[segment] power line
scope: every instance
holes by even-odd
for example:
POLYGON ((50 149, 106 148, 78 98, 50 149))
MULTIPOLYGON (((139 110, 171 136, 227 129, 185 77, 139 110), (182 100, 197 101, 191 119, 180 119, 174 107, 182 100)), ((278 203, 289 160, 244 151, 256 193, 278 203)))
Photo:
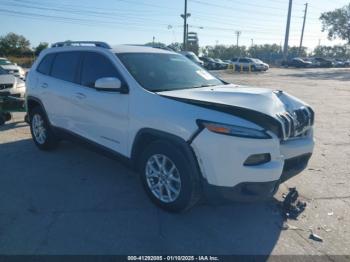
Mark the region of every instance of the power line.
MULTIPOLYGON (((215 7, 227 10, 239 11, 244 13, 245 12, 251 14, 251 10, 244 9, 235 7, 227 6, 205 2, 202 0, 191 0, 192 3, 196 3, 201 5, 212 6, 210 7, 215 7)), ((279 15, 275 13, 267 12, 262 12, 254 10, 254 15, 259 14, 272 16, 277 17, 283 17, 283 15, 279 15)), ((297 16, 294 17, 297 18, 301 18, 303 17, 297 16)))

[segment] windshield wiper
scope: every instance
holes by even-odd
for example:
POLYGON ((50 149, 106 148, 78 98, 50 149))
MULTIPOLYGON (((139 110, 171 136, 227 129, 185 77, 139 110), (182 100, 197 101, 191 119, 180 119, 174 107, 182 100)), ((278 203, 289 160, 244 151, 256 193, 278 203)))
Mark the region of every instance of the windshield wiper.
POLYGON ((183 90, 188 89, 202 88, 207 87, 209 87, 218 86, 214 84, 203 84, 203 85, 191 87, 187 87, 172 89, 154 89, 150 91, 155 92, 171 91, 183 90))
POLYGON ((192 87, 188 87, 188 89, 197 88, 211 87, 218 86, 214 84, 203 84, 203 85, 192 87))

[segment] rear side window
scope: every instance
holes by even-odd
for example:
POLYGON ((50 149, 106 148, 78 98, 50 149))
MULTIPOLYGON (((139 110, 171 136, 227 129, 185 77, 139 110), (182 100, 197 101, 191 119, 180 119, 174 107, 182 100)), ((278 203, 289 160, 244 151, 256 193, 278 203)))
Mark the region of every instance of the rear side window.
POLYGON ((49 54, 45 56, 40 63, 37 69, 37 71, 43 74, 48 75, 50 74, 51 67, 53 60, 55 56, 55 54, 49 54))
POLYGON ((71 82, 76 82, 76 75, 79 62, 81 53, 79 52, 64 52, 62 53, 58 53, 55 58, 52 66, 51 75, 52 76, 59 79, 71 82))
POLYGON ((97 80, 104 77, 116 77, 121 80, 118 72, 115 67, 110 60, 106 57, 100 54, 96 53, 90 53, 86 52, 84 56, 82 69, 81 70, 81 84, 90 87, 94 87, 97 80))

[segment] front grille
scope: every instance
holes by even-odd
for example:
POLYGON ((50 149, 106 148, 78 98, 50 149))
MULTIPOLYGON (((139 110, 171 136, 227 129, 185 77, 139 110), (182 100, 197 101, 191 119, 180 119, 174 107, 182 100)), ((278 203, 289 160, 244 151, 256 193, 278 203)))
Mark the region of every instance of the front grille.
POLYGON ((13 84, 0 84, 0 90, 11 88, 13 87, 13 84))
POLYGON ((283 139, 286 140, 290 138, 303 136, 307 134, 309 128, 313 125, 314 121, 314 115, 313 111, 309 108, 305 107, 302 107, 292 112, 287 112, 280 114, 276 115, 279 119, 283 126, 283 139))

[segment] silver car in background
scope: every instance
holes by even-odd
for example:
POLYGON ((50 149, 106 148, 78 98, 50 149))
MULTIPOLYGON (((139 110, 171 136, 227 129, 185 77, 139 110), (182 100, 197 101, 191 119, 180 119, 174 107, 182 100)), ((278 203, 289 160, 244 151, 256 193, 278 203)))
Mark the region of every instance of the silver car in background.
POLYGON ((25 90, 26 90, 25 86, 25 82, 19 78, 9 73, 5 70, 0 67, 0 93, 8 93, 12 96, 23 98, 25 95, 25 90))

